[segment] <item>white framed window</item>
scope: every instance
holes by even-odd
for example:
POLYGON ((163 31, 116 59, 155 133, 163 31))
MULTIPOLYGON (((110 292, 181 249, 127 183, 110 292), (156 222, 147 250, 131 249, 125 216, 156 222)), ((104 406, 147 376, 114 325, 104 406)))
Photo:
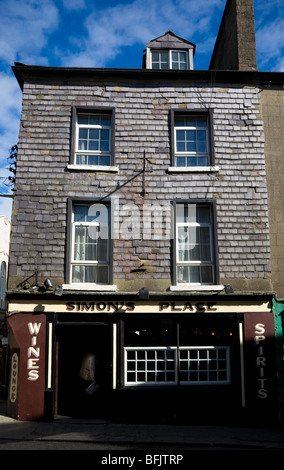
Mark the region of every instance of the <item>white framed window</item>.
POLYGON ((124 383, 129 386, 150 385, 221 385, 230 384, 231 380, 230 365, 230 346, 181 346, 178 348, 174 346, 166 347, 124 347, 124 383))
POLYGON ((70 255, 70 283, 89 284, 100 284, 104 285, 110 283, 110 239, 109 206, 102 204, 85 204, 74 204, 72 209, 70 255))
POLYGON ((151 69, 160 69, 189 70, 189 64, 188 51, 182 50, 157 50, 155 51, 151 51, 151 69))
POLYGON ((181 346, 179 349, 179 364, 180 384, 189 384, 193 385, 208 384, 229 384, 231 380, 230 375, 230 348, 227 346, 197 346, 193 347, 181 346))
POLYGON ((75 165, 105 166, 111 166, 112 134, 112 128, 111 115, 109 114, 89 113, 77 112, 76 127, 75 165))
POLYGON ((177 167, 208 167, 210 164, 210 145, 208 116, 181 115, 176 114, 174 118, 174 165, 177 167))
POLYGON ((125 384, 128 385, 155 385, 157 384, 162 385, 177 384, 177 369, 176 365, 177 359, 177 354, 176 347, 124 347, 125 367, 125 384))
POLYGON ((181 203, 176 205, 176 250, 175 254, 176 262, 176 284, 212 285, 215 281, 215 261, 213 230, 213 223, 212 204, 197 204, 181 203))
POLYGON ((72 110, 72 126, 71 145, 70 160, 67 166, 68 170, 95 172, 100 171, 104 171, 108 173, 117 173, 120 169, 114 165, 115 144, 114 140, 115 130, 115 112, 114 108, 73 107, 72 110))
POLYGON ((186 70, 189 68, 188 63, 188 55, 187 51, 180 51, 172 50, 170 53, 170 59, 171 61, 170 68, 176 70, 186 70))

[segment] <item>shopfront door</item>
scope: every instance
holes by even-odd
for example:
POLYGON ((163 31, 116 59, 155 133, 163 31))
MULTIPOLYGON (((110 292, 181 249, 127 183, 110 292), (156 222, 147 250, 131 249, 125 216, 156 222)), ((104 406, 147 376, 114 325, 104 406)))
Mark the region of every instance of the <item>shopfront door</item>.
POLYGON ((58 322, 56 329, 57 349, 57 393, 56 414, 70 416, 96 418, 106 418, 109 412, 108 405, 108 400, 111 382, 111 350, 110 325, 103 322, 93 321, 58 322))

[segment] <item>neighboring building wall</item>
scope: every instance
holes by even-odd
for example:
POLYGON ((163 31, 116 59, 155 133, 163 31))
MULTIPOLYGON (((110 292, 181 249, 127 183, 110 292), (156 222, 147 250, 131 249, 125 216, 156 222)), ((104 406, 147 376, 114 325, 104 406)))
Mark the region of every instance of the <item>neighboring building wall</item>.
MULTIPOLYGON (((6 276, 6 280, 7 282, 8 270, 9 253, 10 239, 10 231, 11 227, 10 220, 4 216, 0 216, 0 271, 1 269, 3 261, 5 264, 6 276)), ((4 311, 2 294, 6 287, 6 283, 2 286, 2 278, 0 278, 1 286, 1 301, 0 310, 4 311)))
MULTIPOLYGON (((120 204, 133 203, 141 209, 144 203, 163 205, 176 198, 193 199, 216 198, 217 204, 218 239, 221 283, 232 285, 235 290, 270 290, 270 256, 263 130, 260 114, 259 90, 251 86, 219 86, 215 83, 210 86, 200 83, 174 84, 162 83, 160 75, 155 85, 153 76, 148 83, 145 79, 131 86, 129 78, 119 78, 119 86, 104 76, 104 85, 93 77, 91 83, 79 81, 71 85, 64 80, 52 83, 32 81, 25 83, 17 165, 16 187, 10 267, 9 288, 14 288, 38 267, 40 279, 51 278, 54 285, 64 283, 66 237, 67 197, 78 196, 93 198, 105 197, 139 172, 143 165, 144 149, 148 158, 145 177, 146 196, 142 197, 142 175, 119 189, 120 204), (119 174, 72 171, 67 169, 70 151, 71 109, 73 105, 115 107, 115 163, 119 168, 119 174), (169 174, 170 160, 170 136, 169 115, 170 109, 194 109, 212 108, 214 112, 215 165, 220 167, 220 172, 205 174, 169 174)), ((165 291, 171 285, 172 263, 172 240, 131 240, 115 239, 114 244, 114 282, 120 291, 135 291, 144 287, 154 291, 165 291), (145 271, 138 270, 143 263, 145 271)))
POLYGON ((265 149, 267 176, 269 217, 271 246, 271 260, 272 282, 273 288, 279 300, 284 297, 284 210, 283 212, 284 202, 283 186, 281 177, 284 173, 284 93, 283 89, 275 89, 268 87, 262 92, 261 97, 265 136, 265 149))
POLYGON ((10 220, 4 216, 0 216, 0 264, 4 261, 8 264, 9 255, 10 235, 10 226, 11 228, 10 220))
POLYGON ((228 0, 226 6, 212 56, 210 65, 210 69, 225 70, 257 70, 255 37, 254 16, 254 7, 253 0, 228 0))

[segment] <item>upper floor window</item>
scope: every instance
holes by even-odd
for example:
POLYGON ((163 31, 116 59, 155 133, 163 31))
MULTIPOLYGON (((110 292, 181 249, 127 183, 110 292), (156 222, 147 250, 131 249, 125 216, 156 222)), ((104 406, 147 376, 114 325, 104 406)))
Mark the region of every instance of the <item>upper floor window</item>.
POLYGON ((188 51, 179 50, 161 50, 157 51, 151 51, 152 65, 152 69, 168 69, 181 70, 185 70, 189 69, 188 51))
POLYGON ((216 282, 216 250, 214 244, 214 217, 212 204, 196 204, 180 203, 176 205, 176 284, 212 284, 216 282))
POLYGON ((98 167, 109 167, 113 165, 114 153, 113 131, 114 123, 113 110, 108 110, 81 108, 83 109, 74 109, 73 116, 73 135, 72 164, 77 166, 98 167))
POLYGON ((70 259, 70 283, 107 284, 110 282, 110 241, 109 206, 102 204, 82 204, 73 204, 71 219, 71 236, 70 251, 69 255, 70 259))
POLYGON ((198 167, 207 168, 214 164, 213 134, 211 113, 202 111, 191 111, 189 110, 185 112, 172 111, 172 163, 173 167, 188 169, 192 168, 193 169, 198 167))

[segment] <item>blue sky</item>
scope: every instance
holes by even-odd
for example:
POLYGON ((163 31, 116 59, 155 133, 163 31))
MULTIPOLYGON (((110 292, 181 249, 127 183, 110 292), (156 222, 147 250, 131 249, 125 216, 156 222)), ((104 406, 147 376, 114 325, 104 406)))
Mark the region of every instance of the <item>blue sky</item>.
MULTIPOLYGON (((194 61, 194 68, 198 70, 208 69, 215 41, 225 6, 226 0, 100 0, 0 0, 1 15, 0 21, 0 194, 9 193, 9 189, 5 184, 7 174, 9 149, 17 143, 21 105, 21 92, 11 69, 15 61, 36 65, 79 67, 141 68, 143 51, 147 42, 171 30, 177 35, 190 41, 197 45, 194 61)), ((254 0, 258 70, 263 71, 284 71, 284 0, 254 0)), ((0 214, 9 216, 11 208, 11 200, 0 196, 0 214)))

